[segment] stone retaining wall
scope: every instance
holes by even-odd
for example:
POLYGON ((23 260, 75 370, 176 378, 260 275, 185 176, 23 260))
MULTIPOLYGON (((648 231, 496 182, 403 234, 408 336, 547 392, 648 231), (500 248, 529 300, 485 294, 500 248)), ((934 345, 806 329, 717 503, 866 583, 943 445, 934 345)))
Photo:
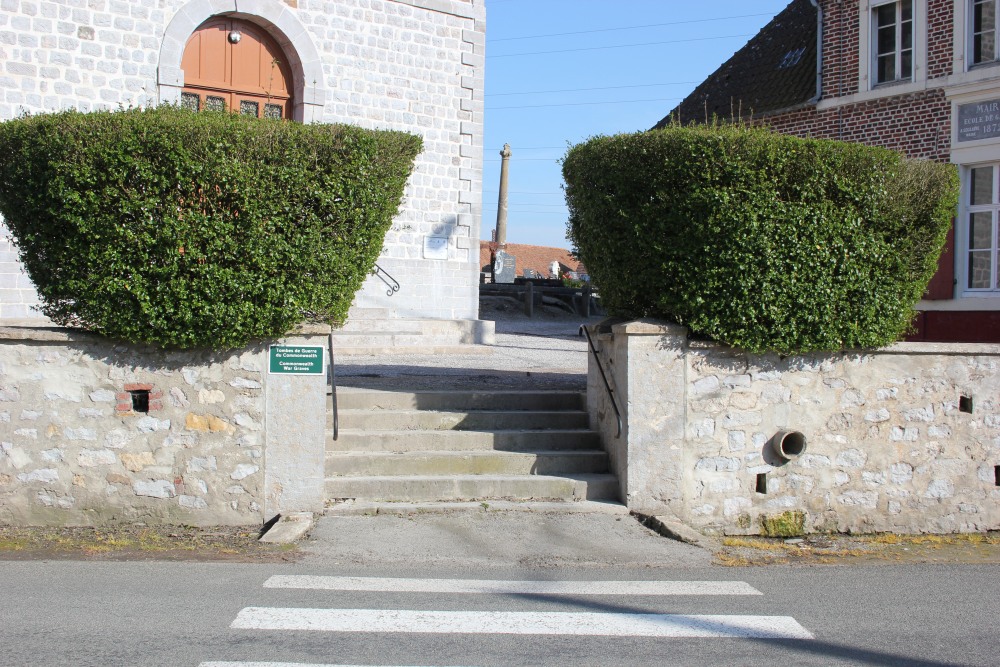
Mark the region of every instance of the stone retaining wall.
POLYGON ((903 343, 886 350, 797 356, 753 355, 722 346, 689 341, 683 327, 641 321, 618 325, 597 338, 623 414, 623 434, 617 438, 614 413, 591 356, 588 396, 593 424, 600 428, 622 486, 622 496, 630 508, 648 514, 672 514, 706 533, 759 534, 766 520, 803 520, 806 531, 897 532, 957 532, 1000 529, 1000 346, 903 343), (777 431, 796 430, 808 438, 805 455, 787 462, 772 454, 768 444, 777 431))
MULTIPOLYGON (((281 454, 268 455, 266 375, 267 347, 263 345, 226 353, 174 352, 119 344, 94 336, 61 329, 0 328, 0 524, 57 525, 98 525, 120 520, 185 523, 198 525, 255 524, 283 509, 317 510, 306 500, 301 507, 282 507, 281 493, 265 489, 265 474, 281 478, 281 454), (133 409, 132 391, 139 394, 139 410, 146 391, 148 413, 133 409)), ((319 420, 319 434, 302 440, 302 448, 323 453, 323 413, 298 418, 303 422, 319 420)), ((326 378, 320 378, 317 399, 322 412, 326 378)))

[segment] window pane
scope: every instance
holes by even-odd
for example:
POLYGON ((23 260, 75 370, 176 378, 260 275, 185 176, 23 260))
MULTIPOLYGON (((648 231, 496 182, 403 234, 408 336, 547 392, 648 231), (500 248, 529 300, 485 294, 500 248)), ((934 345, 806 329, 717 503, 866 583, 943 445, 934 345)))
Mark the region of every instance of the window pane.
POLYGON ((880 55, 894 53, 896 49, 896 34, 895 25, 879 29, 877 35, 877 54, 880 55))
POLYGON ((187 92, 183 92, 181 96, 181 107, 194 111, 200 111, 200 96, 196 94, 187 92))
POLYGON ((976 0, 973 12, 973 32, 978 33, 995 28, 996 8, 996 0, 976 0))
POLYGON ((985 34, 980 34, 974 35, 973 40, 972 65, 978 64, 991 61, 995 58, 992 45, 992 35, 985 34))
POLYGON ((259 117, 259 103, 247 100, 240 100, 240 113, 243 115, 247 115, 255 117, 259 117))
POLYGON ((877 61, 876 83, 881 83, 895 80, 895 55, 891 54, 884 56, 880 56, 877 61))
POLYGON ((901 21, 912 21, 913 12, 912 11, 912 0, 903 0, 900 2, 901 14, 901 21))
POLYGON ((987 21, 986 12, 990 11, 995 0, 974 0, 973 13, 973 32, 978 33, 992 26, 987 21))
POLYGON ((991 251, 978 251, 970 253, 969 264, 969 287, 973 289, 989 289, 991 286, 991 251))
POLYGON ((205 109, 213 111, 224 111, 226 106, 224 98, 215 96, 206 96, 205 109))
POLYGON ((973 250, 992 249, 992 212, 970 213, 969 249, 973 250))
POLYGON ((880 28, 889 25, 894 25, 896 20, 895 7, 895 3, 890 3, 878 7, 875 9, 876 15, 876 25, 880 28))
POLYGON ((993 203, 993 166, 974 168, 970 170, 970 205, 981 205, 993 203))
POLYGON ((273 104, 265 104, 264 111, 264 117, 272 119, 281 119, 283 116, 283 110, 281 105, 273 104))
POLYGON ((996 0, 978 0, 974 3, 972 24, 973 44, 971 57, 973 65, 996 60, 996 0))
POLYGON ((908 79, 912 77, 912 50, 902 52, 900 59, 900 79, 908 79))

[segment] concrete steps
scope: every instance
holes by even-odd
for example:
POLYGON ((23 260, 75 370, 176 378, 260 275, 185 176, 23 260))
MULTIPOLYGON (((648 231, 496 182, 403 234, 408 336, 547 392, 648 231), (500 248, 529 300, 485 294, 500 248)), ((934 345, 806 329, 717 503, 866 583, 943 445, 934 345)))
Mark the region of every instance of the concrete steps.
POLYGON ((475 451, 465 452, 444 451, 394 452, 330 452, 327 456, 327 474, 333 476, 388 476, 452 474, 457 475, 547 475, 607 473, 607 458, 604 452, 595 450, 571 451, 554 451, 512 452, 475 451))
POLYGON ((399 431, 428 430, 483 431, 489 430, 582 429, 588 428, 588 414, 581 411, 505 411, 483 410, 458 411, 416 410, 340 410, 340 424, 350 424, 352 429, 368 431, 393 430, 399 431))
POLYGON ((360 498, 384 502, 399 502, 483 501, 487 500, 568 501, 607 499, 617 493, 617 482, 612 474, 598 475, 558 476, 526 475, 492 475, 380 476, 336 478, 327 480, 327 495, 329 500, 349 499, 356 500, 360 498))
POLYGON ((412 429, 393 431, 364 431, 340 428, 338 441, 328 443, 327 451, 369 451, 380 452, 433 451, 508 451, 521 452, 539 450, 565 450, 596 449, 600 447, 599 437, 595 432, 580 430, 547 431, 527 430, 499 431, 424 431, 412 429))
POLYGON ((618 483, 608 471, 608 459, 597 434, 589 430, 582 393, 563 391, 400 391, 338 389, 339 440, 328 440, 326 463, 326 491, 329 504, 355 503, 367 507, 381 503, 454 503, 484 501, 547 502, 617 501, 618 483))
POLYGON ((495 337, 494 323, 490 321, 474 320, 447 320, 390 318, 386 309, 352 309, 347 324, 333 332, 334 354, 338 356, 461 355, 473 355, 490 354, 495 337))
POLYGON ((481 410, 528 411, 533 410, 562 411, 571 410, 585 412, 585 401, 582 393, 570 391, 527 392, 523 391, 469 391, 437 390, 416 392, 375 390, 346 390, 342 388, 338 390, 338 405, 340 410, 406 410, 410 409, 427 410, 481 410))

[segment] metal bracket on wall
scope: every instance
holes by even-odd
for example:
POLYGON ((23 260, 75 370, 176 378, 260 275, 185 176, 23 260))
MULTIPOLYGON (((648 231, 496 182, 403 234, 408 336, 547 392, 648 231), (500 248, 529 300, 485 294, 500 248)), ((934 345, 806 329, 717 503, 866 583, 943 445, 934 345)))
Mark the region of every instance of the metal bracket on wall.
POLYGON ((386 293, 390 297, 400 290, 400 283, 376 263, 370 274, 377 276, 389 288, 386 293))

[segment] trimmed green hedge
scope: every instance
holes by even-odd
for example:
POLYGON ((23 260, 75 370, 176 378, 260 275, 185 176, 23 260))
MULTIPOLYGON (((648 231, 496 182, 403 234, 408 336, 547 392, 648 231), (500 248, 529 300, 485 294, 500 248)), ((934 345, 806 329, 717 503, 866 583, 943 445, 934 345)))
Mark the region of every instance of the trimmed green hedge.
POLYGON ((420 138, 406 133, 367 130, 343 125, 308 125, 162 106, 154 109, 88 113, 68 112, 24 117, 0 124, 0 210, 16 242, 22 260, 41 297, 43 313, 60 324, 83 327, 116 339, 183 347, 238 347, 253 339, 278 337, 303 321, 343 323, 352 300, 378 256, 421 145, 420 138))
POLYGON ((953 166, 904 159, 896 152, 841 142, 799 139, 745 126, 700 126, 596 138, 570 148, 563 162, 570 236, 610 312, 621 316, 665 318, 688 326, 693 333, 751 351, 797 352, 879 347, 896 341, 908 331, 918 302, 933 273, 957 203, 957 175, 953 166))

